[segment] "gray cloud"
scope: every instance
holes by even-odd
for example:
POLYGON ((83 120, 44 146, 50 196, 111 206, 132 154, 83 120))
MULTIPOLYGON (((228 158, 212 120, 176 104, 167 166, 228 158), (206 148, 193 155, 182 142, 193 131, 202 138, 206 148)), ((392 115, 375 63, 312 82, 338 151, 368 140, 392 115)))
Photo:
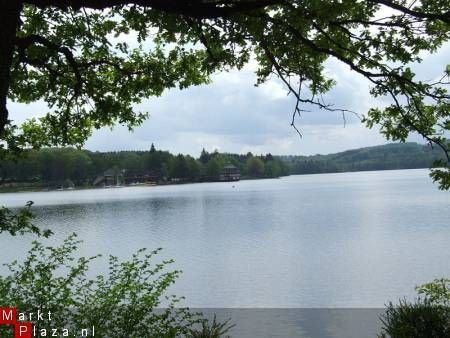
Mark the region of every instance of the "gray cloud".
MULTIPOLYGON (((85 146, 92 150, 102 150, 149 149, 152 142, 159 148, 172 151, 198 155, 203 147, 209 150, 217 149, 229 152, 246 152, 284 154, 302 154, 329 153, 357 147, 381 144, 386 142, 376 130, 367 130, 353 115, 347 115, 347 124, 345 128, 341 114, 322 111, 310 106, 310 112, 304 112, 302 118, 298 120, 298 125, 303 135, 301 139, 290 125, 291 115, 295 104, 293 96, 287 96, 286 90, 278 80, 272 80, 259 87, 254 87, 255 77, 251 65, 244 70, 218 74, 214 76, 212 84, 190 88, 184 91, 174 90, 168 91, 158 98, 150 98, 136 108, 150 112, 150 118, 131 134, 125 127, 115 127, 112 131, 106 128, 95 132, 85 146)), ((344 65, 334 60, 329 60, 326 65, 328 74, 337 81, 336 87, 324 97, 326 101, 332 103, 337 107, 350 109, 361 114, 365 113, 370 107, 387 104, 384 100, 376 100, 369 96, 369 83, 344 65)), ((436 55, 424 55, 424 62, 414 67, 419 75, 428 77, 440 74, 448 61, 450 50, 450 44, 446 44, 436 55)), ((15 104, 10 105, 13 119, 20 123, 25 117, 41 115, 47 110, 43 102, 28 106, 15 104)))

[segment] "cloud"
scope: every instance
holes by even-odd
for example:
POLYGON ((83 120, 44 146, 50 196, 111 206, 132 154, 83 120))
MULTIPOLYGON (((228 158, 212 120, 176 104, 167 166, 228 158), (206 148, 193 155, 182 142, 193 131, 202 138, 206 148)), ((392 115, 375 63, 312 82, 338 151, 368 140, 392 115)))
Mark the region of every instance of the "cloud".
MULTIPOLYGON (((311 112, 304 112, 297 123, 304 137, 300 138, 290 124, 295 101, 292 95, 288 96, 285 88, 279 80, 271 79, 265 84, 255 87, 256 78, 254 72, 256 65, 252 62, 242 70, 220 73, 214 76, 212 84, 194 87, 181 91, 176 89, 167 91, 160 97, 146 99, 136 108, 150 113, 150 118, 131 134, 125 127, 115 127, 112 131, 106 128, 96 131, 86 144, 87 149, 104 151, 111 150, 128 150, 149 149, 152 142, 161 149, 198 155, 203 147, 209 150, 217 149, 226 152, 244 152, 283 154, 304 154, 329 153, 352 148, 381 144, 386 142, 377 130, 368 130, 351 114, 346 115, 347 123, 345 128, 341 114, 320 110, 316 107, 307 107, 311 112)), ((363 115, 371 107, 387 104, 382 100, 376 100, 369 95, 369 82, 335 59, 329 59, 326 63, 327 74, 336 80, 337 86, 323 97, 328 102, 333 103, 335 107, 346 108, 363 115)), ((424 55, 424 61, 414 67, 418 75, 430 78, 436 77, 448 61, 450 44, 446 44, 437 55, 424 55)), ((30 105, 10 104, 11 117, 19 123, 23 121, 25 116, 39 116, 46 112, 47 108, 43 102, 30 105)))
MULTIPOLYGON (((161 97, 147 100, 138 107, 142 110, 149 111, 151 117, 131 135, 123 128, 116 128, 113 132, 106 130, 96 132, 86 145, 92 149, 110 150, 128 149, 148 149, 152 142, 165 149, 197 155, 204 146, 209 150, 219 149, 220 151, 239 152, 252 151, 258 153, 269 152, 286 154, 291 153, 313 153, 346 149, 349 143, 342 147, 329 144, 329 148, 322 142, 317 142, 316 137, 325 141, 324 135, 318 136, 312 132, 323 130, 325 134, 332 126, 342 130, 344 122, 340 113, 329 112, 312 107, 310 112, 304 112, 302 118, 298 119, 298 125, 305 137, 302 141, 290 124, 295 102, 294 97, 288 95, 286 88, 277 80, 273 79, 258 87, 254 87, 255 75, 249 68, 240 72, 236 71, 218 74, 213 80, 211 85, 192 88, 184 91, 170 90, 161 97), (306 144, 306 140, 316 140, 306 144), (308 149, 303 145, 308 144, 308 149)), ((364 88, 357 77, 335 62, 330 62, 329 69, 337 75, 338 85, 324 98, 329 102, 333 102, 335 106, 347 108, 363 113, 371 104, 367 86, 365 92, 357 89, 364 88)), ((347 122, 351 124, 360 122, 351 115, 346 115, 347 122)))

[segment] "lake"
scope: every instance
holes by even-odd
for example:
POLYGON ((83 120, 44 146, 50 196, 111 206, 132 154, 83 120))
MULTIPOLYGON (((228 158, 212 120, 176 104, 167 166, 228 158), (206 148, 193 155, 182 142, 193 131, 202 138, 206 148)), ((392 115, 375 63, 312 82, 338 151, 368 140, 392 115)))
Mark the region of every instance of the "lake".
MULTIPOLYGON (((76 232, 83 241, 82 255, 113 254, 125 259, 140 248, 164 248, 160 258, 170 257, 176 260, 174 267, 185 271, 172 289, 175 294, 186 297, 186 304, 192 307, 274 307, 278 308, 309 307, 382 307, 388 301, 413 296, 415 285, 437 278, 450 275, 450 194, 438 190, 428 176, 428 170, 387 171, 309 175, 228 183, 213 183, 69 191, 0 194, 0 205, 19 207, 29 200, 35 201, 36 223, 55 232, 52 243, 59 243, 72 232, 76 232)), ((2 234, 0 242, 2 264, 23 253, 27 246, 22 238, 12 239, 2 234)), ((106 258, 93 265, 93 274, 105 271, 106 258)))

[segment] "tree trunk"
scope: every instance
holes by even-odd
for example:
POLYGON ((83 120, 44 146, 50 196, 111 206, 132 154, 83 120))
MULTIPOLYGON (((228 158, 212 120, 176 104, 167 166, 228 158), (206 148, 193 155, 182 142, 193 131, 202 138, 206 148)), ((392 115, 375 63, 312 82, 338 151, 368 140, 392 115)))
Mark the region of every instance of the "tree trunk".
POLYGON ((0 141, 4 135, 4 130, 8 121, 7 98, 9 89, 10 77, 10 72, 15 46, 15 42, 16 32, 20 24, 20 14, 22 6, 21 1, 4 0, 0 0, 0 23, 1 27, 0 32, 0 141))

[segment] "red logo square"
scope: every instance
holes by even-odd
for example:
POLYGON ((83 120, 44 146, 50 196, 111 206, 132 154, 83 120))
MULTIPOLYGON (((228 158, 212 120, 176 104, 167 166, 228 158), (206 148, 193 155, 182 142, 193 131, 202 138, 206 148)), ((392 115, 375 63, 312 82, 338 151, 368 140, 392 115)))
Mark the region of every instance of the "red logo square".
POLYGON ((16 323, 17 316, 17 312, 15 308, 0 308, 0 325, 12 325, 16 323))
POLYGON ((32 336, 32 323, 30 322, 25 322, 21 323, 16 323, 14 327, 14 338, 31 338, 32 336))

